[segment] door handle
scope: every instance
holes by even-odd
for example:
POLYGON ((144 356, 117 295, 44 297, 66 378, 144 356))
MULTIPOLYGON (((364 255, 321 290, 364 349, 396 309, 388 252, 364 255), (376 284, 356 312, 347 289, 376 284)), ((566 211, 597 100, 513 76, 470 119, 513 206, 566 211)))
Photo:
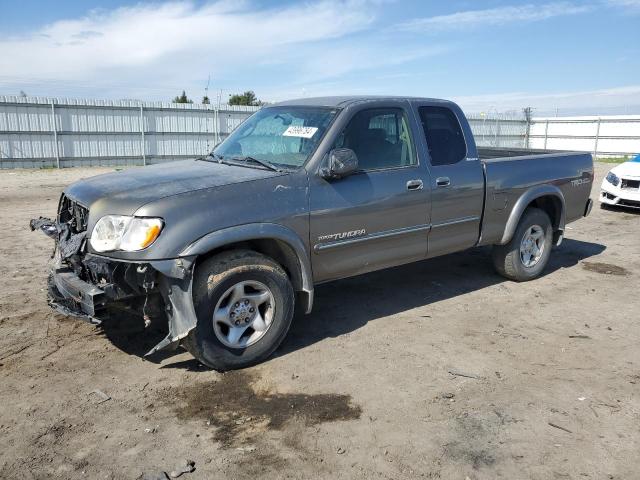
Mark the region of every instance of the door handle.
POLYGON ((417 180, 408 180, 406 184, 407 190, 422 190, 423 188, 423 181, 419 179, 415 179, 417 180))
POLYGON ((451 182, 449 177, 439 177, 436 179, 436 183, 437 187, 446 187, 450 186, 451 182))

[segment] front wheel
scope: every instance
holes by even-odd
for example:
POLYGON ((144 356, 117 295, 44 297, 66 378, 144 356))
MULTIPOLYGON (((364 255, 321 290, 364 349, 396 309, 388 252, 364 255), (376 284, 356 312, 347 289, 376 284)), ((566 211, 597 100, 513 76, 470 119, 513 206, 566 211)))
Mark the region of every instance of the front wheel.
POLYGON ((547 213, 537 208, 528 208, 524 213, 510 242, 505 245, 494 245, 492 254, 494 265, 498 273, 512 280, 519 281, 527 281, 536 278, 541 274, 549 260, 552 248, 552 240, 553 234, 551 222, 547 213))
POLYGON ((208 367, 221 371, 243 368, 259 363, 269 357, 286 336, 292 320, 294 309, 294 292, 286 272, 272 259, 256 252, 246 250, 221 253, 206 260, 197 267, 193 283, 193 297, 197 320, 196 327, 185 340, 184 345, 191 354, 208 367))

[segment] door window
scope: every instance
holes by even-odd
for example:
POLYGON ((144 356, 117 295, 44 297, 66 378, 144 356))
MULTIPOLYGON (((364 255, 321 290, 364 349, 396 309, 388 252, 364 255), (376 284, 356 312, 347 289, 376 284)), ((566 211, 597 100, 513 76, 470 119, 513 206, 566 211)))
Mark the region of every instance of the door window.
POLYGON ((408 118, 403 110, 399 108, 385 108, 383 109, 373 109, 360 111, 353 117, 336 142, 335 148, 350 148, 355 152, 358 159, 359 169, 364 170, 370 170, 408 166, 416 164, 415 150, 410 135, 408 118))
POLYGON ((466 157, 466 145, 463 133, 458 120, 453 111, 445 107, 434 107, 426 106, 419 108, 419 114, 429 150, 432 165, 448 165, 457 163, 466 157))

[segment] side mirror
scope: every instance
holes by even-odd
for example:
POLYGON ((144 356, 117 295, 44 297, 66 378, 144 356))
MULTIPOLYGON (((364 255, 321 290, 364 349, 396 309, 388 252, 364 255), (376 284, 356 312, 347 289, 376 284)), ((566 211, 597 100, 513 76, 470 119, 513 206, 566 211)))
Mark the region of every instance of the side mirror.
POLYGON ((329 180, 342 178, 351 174, 358 170, 358 160, 354 151, 347 148, 339 148, 329 151, 328 166, 321 169, 320 174, 322 178, 329 180))

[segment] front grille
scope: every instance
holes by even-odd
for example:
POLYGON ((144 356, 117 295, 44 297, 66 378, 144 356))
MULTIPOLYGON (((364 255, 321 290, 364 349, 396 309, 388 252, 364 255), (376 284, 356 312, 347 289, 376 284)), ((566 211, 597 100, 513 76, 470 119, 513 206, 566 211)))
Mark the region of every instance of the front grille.
POLYGON ((621 188, 624 189, 640 189, 640 180, 635 180, 625 179, 623 178, 621 182, 621 188))
POLYGON ((89 212, 89 210, 75 201, 63 194, 60 200, 59 206, 58 217, 58 222, 68 224, 73 234, 75 234, 86 231, 89 212))

